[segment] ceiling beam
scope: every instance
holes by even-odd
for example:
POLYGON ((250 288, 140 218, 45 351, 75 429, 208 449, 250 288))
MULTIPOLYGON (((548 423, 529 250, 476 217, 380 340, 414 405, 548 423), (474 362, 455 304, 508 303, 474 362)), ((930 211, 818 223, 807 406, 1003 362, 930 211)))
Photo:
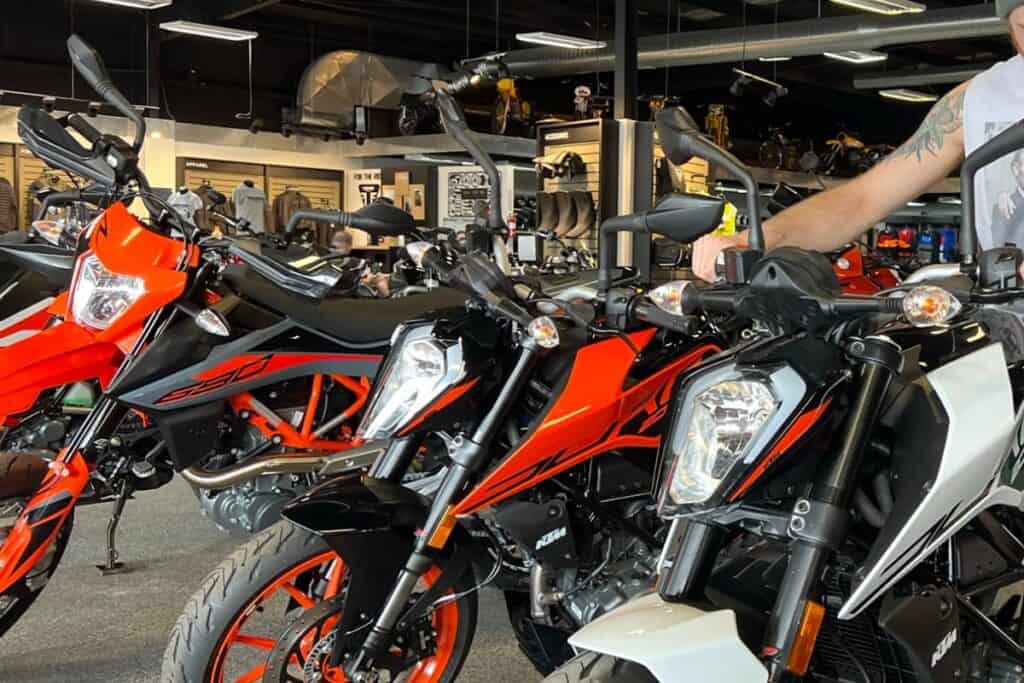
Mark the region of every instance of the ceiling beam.
POLYGON ((268 8, 280 3, 283 0, 228 0, 216 8, 216 21, 228 21, 237 19, 249 14, 268 8))

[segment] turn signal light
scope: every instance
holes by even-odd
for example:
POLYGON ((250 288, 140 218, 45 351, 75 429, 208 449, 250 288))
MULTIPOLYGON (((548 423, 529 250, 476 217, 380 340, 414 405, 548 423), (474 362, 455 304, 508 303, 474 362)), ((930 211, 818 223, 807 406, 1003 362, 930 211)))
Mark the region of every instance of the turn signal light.
POLYGON ((694 285, 689 281, 673 281, 662 285, 650 291, 647 295, 655 305, 662 310, 673 315, 679 316, 683 314, 682 306, 684 294, 688 288, 694 285))
POLYGON ((902 307, 904 316, 908 322, 917 327, 926 327, 944 323, 956 316, 960 311, 962 307, 958 299, 945 289, 935 286, 927 285, 913 288, 902 298, 902 307))
POLYGON ((822 625, 826 610, 822 604, 814 601, 808 600, 806 604, 798 635, 794 643, 786 666, 787 670, 801 677, 807 673, 818 635, 822 625))
POLYGON ((552 319, 547 316, 542 316, 533 319, 529 326, 529 335, 543 348, 554 348, 558 346, 560 342, 558 330, 552 319))

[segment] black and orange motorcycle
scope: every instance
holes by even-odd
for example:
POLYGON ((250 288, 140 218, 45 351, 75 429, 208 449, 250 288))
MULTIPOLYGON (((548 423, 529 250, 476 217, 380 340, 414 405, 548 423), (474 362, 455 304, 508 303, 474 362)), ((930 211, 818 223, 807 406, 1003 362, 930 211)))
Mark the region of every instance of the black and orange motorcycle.
MULTIPOLYGON (((540 671, 549 671, 572 654, 566 640, 573 631, 651 585, 665 530, 653 517, 653 469, 670 390, 680 375, 720 352, 744 324, 738 318, 681 320, 663 312, 637 290, 610 290, 615 231, 632 228, 687 243, 719 226, 725 202, 706 196, 674 194, 644 213, 604 223, 598 287, 588 296, 579 288, 568 302, 512 282, 484 255, 469 252, 452 264, 424 243, 409 246, 410 254, 469 297, 465 305, 409 319, 398 329, 355 437, 380 453, 368 472, 338 476, 285 507, 283 521, 240 548, 207 578, 177 623, 165 655, 163 680, 170 682, 454 681, 470 648, 476 626, 477 590, 491 584, 504 592, 511 621, 523 650, 540 671)), ((673 289, 655 289, 650 298, 673 298, 673 289)))
MULTIPOLYGON (((0 414, 4 419, 0 457, 0 635, 4 634, 38 596, 59 563, 71 533, 77 504, 113 502, 103 570, 121 571, 114 539, 124 505, 135 493, 161 487, 178 472, 196 488, 202 510, 223 527, 250 534, 277 521, 280 508, 322 477, 372 462, 372 456, 355 449, 354 429, 397 324, 428 309, 461 303, 466 297, 445 287, 411 298, 374 300, 332 297, 341 274, 329 265, 300 271, 237 240, 204 237, 153 193, 138 163, 146 123, 113 86, 98 54, 74 35, 68 45, 75 68, 103 97, 136 124, 133 143, 97 131, 82 119, 58 119, 35 107, 19 111, 19 131, 29 148, 53 167, 68 169, 109 189, 103 210, 79 237, 71 286, 40 312, 46 322, 32 336, 2 345, 0 414), (68 392, 84 385, 92 392, 89 406, 68 406, 68 392), (141 219, 128 210, 136 199, 144 203, 150 218, 141 219), (91 146, 83 147, 65 130, 70 125, 83 134, 91 146)), ((388 235, 416 233, 412 216, 392 206, 377 203, 351 214, 335 212, 326 217, 336 224, 388 235)))

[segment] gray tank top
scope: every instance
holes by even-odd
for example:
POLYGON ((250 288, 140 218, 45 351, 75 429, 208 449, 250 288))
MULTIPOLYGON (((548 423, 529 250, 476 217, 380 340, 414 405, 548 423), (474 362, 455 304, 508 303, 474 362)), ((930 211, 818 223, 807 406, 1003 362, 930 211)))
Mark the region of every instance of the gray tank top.
MULTIPOLYGON (((1012 124, 1024 118, 1024 58, 1019 55, 999 63, 972 79, 966 91, 963 116, 965 153, 969 154, 1012 124)), ((976 220, 981 250, 1012 243, 1024 248, 1024 150, 1005 157, 982 170, 976 180, 976 220), (1007 218, 1001 209, 1001 203, 1011 202, 1014 208, 1011 216, 1007 218)))

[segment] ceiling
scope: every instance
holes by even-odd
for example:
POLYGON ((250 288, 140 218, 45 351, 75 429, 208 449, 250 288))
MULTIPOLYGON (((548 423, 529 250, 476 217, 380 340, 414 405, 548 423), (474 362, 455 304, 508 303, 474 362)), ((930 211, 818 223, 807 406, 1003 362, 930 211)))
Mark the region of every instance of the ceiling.
MULTIPOLYGON (((233 114, 248 109, 247 56, 245 45, 160 33, 157 22, 181 18, 254 30, 261 34, 254 46, 256 113, 273 129, 283 107, 291 106, 304 68, 318 56, 337 49, 355 49, 418 60, 451 63, 464 57, 524 47, 513 38, 517 32, 542 30, 611 40, 614 27, 614 0, 372 0, 176 0, 171 8, 150 13, 101 5, 89 0, 34 0, 30 3, 8 3, 0 29, 0 88, 63 95, 93 96, 81 79, 73 79, 63 43, 73 30, 98 47, 118 81, 133 102, 160 105, 166 114, 185 121, 241 126, 233 114)), ((1013 53, 1007 39, 952 41, 887 48, 890 57, 883 67, 845 65, 823 57, 805 57, 778 64, 748 63, 749 68, 784 83, 791 92, 770 109, 757 97, 733 98, 727 90, 734 77, 728 64, 643 71, 639 77, 642 95, 674 94, 697 113, 703 105, 717 101, 731 106, 731 123, 736 134, 754 136, 770 125, 792 122, 795 133, 817 137, 831 134, 840 124, 862 132, 873 142, 896 142, 909 133, 924 114, 922 107, 884 101, 873 91, 856 91, 851 83, 855 75, 924 66, 943 67, 1004 59, 1013 53)), ((824 0, 751 0, 637 0, 639 35, 760 24, 856 13, 824 0)), ((520 89, 542 112, 567 113, 572 109, 572 89, 577 83, 599 84, 611 95, 611 75, 582 74, 569 77, 524 82, 520 89)), ((977 4, 982 0, 924 0, 931 9, 977 4)), ((921 88, 941 94, 949 85, 921 88)))

